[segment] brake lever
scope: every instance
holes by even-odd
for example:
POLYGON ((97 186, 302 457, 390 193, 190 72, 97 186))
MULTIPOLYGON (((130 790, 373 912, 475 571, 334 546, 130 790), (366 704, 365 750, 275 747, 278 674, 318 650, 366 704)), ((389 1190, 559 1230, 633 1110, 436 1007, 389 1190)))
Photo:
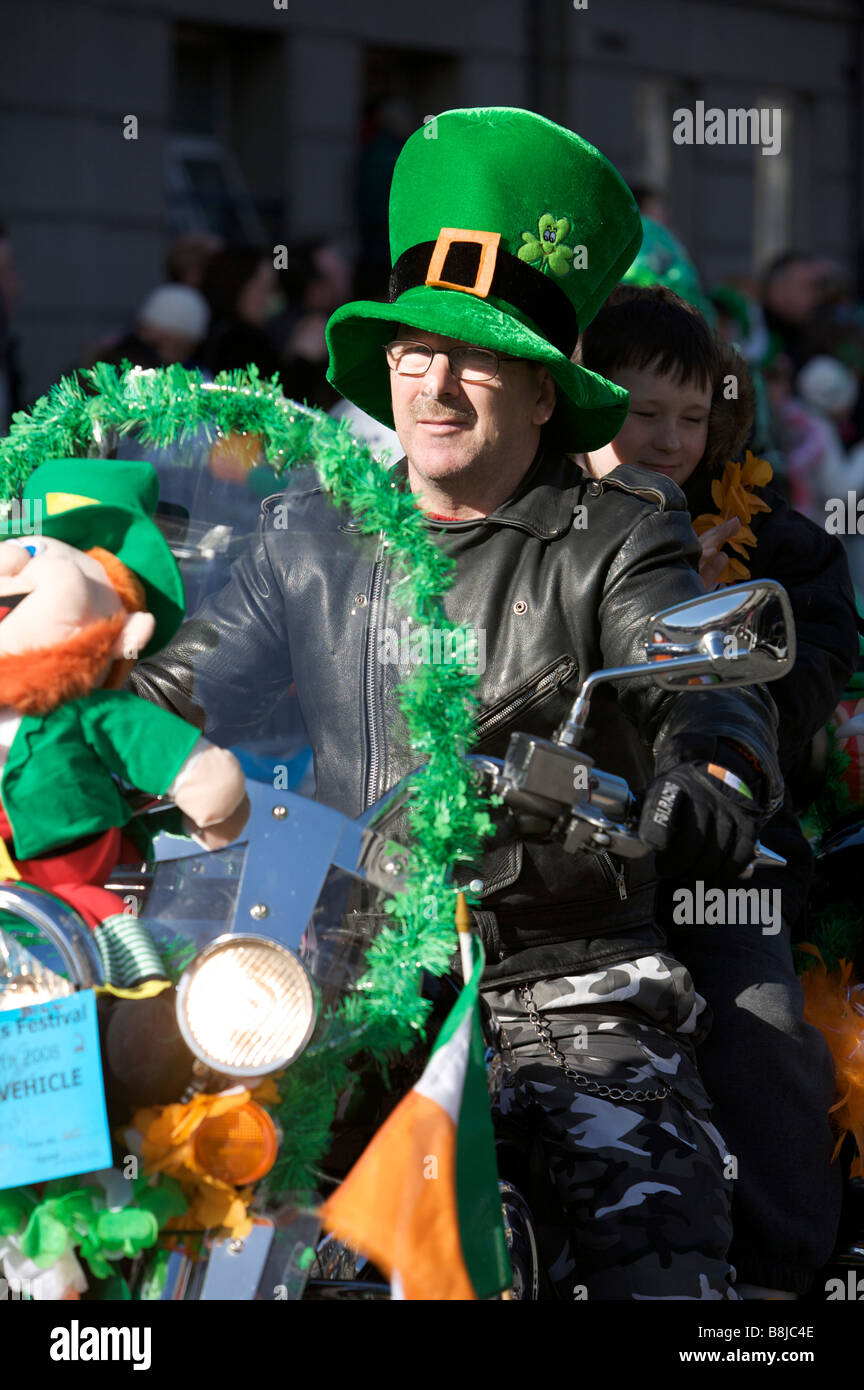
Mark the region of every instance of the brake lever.
MULTIPOLYGON (((489 789, 495 792, 516 815, 535 816, 549 822, 553 834, 560 835, 566 852, 588 851, 613 853, 624 859, 644 858, 650 850, 637 834, 643 798, 632 793, 623 778, 602 772, 586 754, 533 736, 518 733, 511 736, 507 761, 479 758, 472 759, 489 789), (571 801, 576 772, 584 773, 590 789, 588 799, 571 801)), ((749 880, 757 867, 786 867, 786 860, 757 841, 753 858, 738 877, 749 880)))
POLYGON ((754 857, 751 861, 738 876, 741 879, 748 879, 752 877, 755 869, 762 867, 769 868, 781 868, 787 866, 787 860, 757 840, 754 850, 754 857))
MULTIPOLYGON (((578 803, 573 806, 563 837, 563 849, 571 853, 581 850, 613 854, 623 859, 644 858, 650 850, 638 834, 641 798, 632 797, 628 810, 632 813, 624 820, 614 820, 586 802, 578 803)), ((781 868, 787 865, 785 858, 757 841, 754 850, 754 857, 738 876, 742 880, 750 879, 757 868, 781 868)))

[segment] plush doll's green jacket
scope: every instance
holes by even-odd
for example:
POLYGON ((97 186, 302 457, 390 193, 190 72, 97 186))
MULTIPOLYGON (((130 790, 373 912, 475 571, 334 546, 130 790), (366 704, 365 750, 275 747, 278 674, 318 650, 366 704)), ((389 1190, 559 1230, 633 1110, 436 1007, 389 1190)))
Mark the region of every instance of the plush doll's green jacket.
POLYGON ((13 832, 15 858, 38 858, 84 837, 127 824, 132 814, 115 779, 154 795, 165 794, 201 734, 185 720, 128 692, 99 690, 67 703, 47 715, 22 717, 0 779, 0 799, 13 832))

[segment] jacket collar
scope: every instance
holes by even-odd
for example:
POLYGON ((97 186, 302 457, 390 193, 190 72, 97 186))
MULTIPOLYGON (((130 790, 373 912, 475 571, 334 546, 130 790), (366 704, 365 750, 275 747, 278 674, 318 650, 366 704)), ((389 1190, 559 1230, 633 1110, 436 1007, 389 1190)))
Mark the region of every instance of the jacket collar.
MULTIPOLYGON (((515 494, 486 517, 473 520, 446 522, 440 521, 428 522, 435 530, 460 531, 491 524, 514 527, 542 539, 555 539, 569 529, 575 505, 586 481, 577 463, 542 443, 515 494)), ((407 461, 404 457, 394 467, 394 476, 403 485, 407 485, 407 461)))

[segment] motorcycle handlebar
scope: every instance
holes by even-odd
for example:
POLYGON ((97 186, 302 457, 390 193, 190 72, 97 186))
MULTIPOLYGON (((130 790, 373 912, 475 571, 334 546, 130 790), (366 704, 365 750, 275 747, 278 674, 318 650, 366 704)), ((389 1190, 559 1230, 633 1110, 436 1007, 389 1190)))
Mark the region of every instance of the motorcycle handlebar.
MULTIPOLYGON (((508 779, 506 765, 497 759, 475 757, 470 760, 475 763, 488 789, 499 795, 512 810, 548 823, 550 833, 557 827, 557 835, 571 852, 581 849, 624 851, 623 857, 637 858, 647 854, 649 850, 638 834, 639 803, 624 779, 592 767, 587 796, 569 805, 516 785, 508 779), (571 833, 575 823, 578 833, 571 833)), ((739 875, 740 879, 749 879, 758 867, 786 867, 786 859, 757 841, 752 859, 739 875)), ((538 828, 532 826, 532 833, 538 833, 538 828)))

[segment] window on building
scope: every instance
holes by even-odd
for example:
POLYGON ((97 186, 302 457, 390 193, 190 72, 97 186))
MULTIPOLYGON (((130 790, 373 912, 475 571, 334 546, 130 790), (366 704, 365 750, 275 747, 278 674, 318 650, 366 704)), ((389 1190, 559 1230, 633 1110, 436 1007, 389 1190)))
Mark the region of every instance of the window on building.
POLYGON ((166 176, 170 217, 175 233, 202 230, 212 231, 230 241, 261 242, 265 236, 263 222, 234 159, 221 142, 211 137, 174 136, 169 140, 166 152, 166 176))
POLYGON ((389 194, 394 164, 406 139, 426 118, 460 105, 460 60, 453 55, 386 48, 370 47, 365 52, 362 125, 359 133, 356 195, 359 247, 356 288, 359 296, 380 297, 386 293, 390 265, 388 221, 389 194))
POLYGON ((171 133, 166 149, 169 216, 176 232, 207 229, 231 240, 268 241, 281 231, 285 220, 284 193, 280 163, 272 159, 272 151, 283 126, 283 43, 272 35, 212 26, 178 24, 175 33, 171 133))

